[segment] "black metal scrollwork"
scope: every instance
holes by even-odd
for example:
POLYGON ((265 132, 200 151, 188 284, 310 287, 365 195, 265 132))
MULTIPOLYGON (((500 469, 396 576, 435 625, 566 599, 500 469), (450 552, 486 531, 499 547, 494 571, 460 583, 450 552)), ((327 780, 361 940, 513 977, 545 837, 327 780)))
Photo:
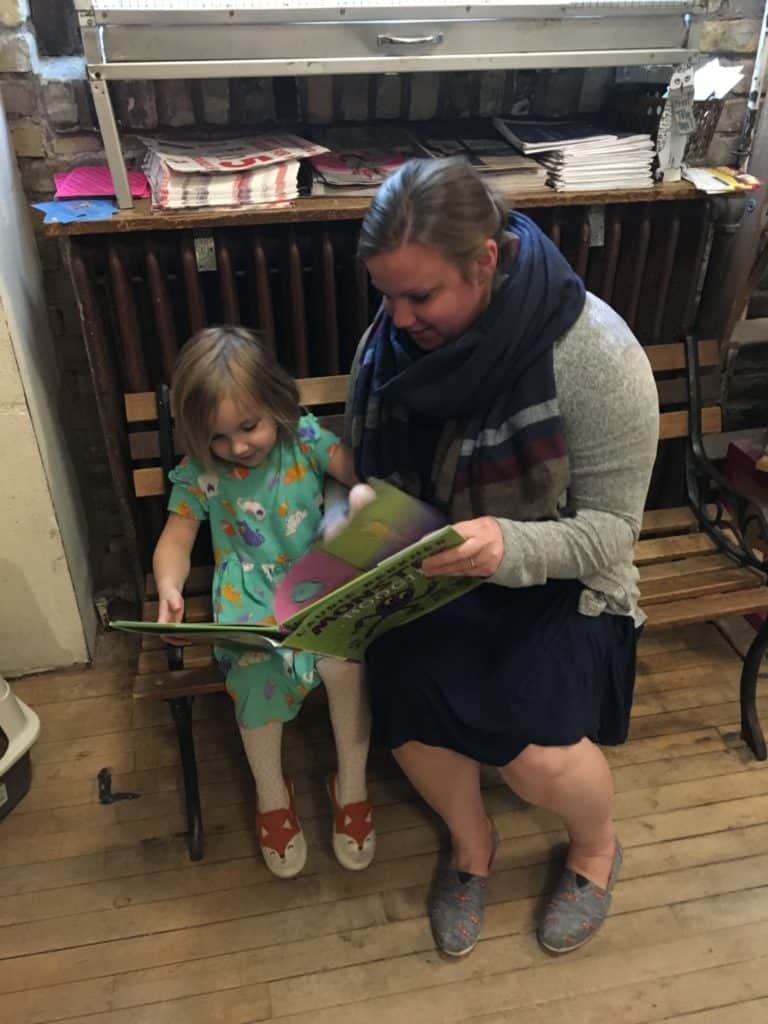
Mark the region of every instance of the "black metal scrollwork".
POLYGON ((701 397, 697 342, 689 336, 686 341, 690 420, 685 469, 688 502, 702 529, 720 549, 726 552, 739 563, 764 573, 768 570, 768 506, 763 506, 751 496, 741 492, 731 484, 711 461, 704 450, 701 429, 701 397))

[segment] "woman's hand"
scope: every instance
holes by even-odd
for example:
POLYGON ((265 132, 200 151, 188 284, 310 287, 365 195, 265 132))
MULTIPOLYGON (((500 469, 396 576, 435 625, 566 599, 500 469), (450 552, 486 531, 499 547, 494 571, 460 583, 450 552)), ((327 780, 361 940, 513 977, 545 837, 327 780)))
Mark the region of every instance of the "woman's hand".
POLYGON ((497 521, 493 517, 486 516, 453 524, 453 528, 465 538, 465 543, 425 559, 421 567, 426 576, 467 576, 488 577, 494 574, 500 565, 504 553, 503 536, 497 521))

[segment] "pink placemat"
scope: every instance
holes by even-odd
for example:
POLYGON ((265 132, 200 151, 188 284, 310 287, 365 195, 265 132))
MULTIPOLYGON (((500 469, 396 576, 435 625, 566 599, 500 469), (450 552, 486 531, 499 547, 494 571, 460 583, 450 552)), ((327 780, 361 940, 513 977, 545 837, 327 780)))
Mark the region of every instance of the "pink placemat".
MULTIPOLYGON (((109 167, 97 165, 77 167, 70 171, 54 174, 56 187, 55 199, 59 199, 116 195, 109 167)), ((148 181, 144 173, 140 171, 128 171, 128 179, 131 195, 135 198, 145 198, 150 196, 150 189, 148 181)))

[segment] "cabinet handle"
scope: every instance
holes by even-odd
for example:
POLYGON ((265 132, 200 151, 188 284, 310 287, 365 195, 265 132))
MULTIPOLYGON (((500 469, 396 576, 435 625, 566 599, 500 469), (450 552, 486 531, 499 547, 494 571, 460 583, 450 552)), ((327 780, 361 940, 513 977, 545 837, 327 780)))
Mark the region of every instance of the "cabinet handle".
POLYGON ((438 44, 442 43, 444 38, 442 33, 438 32, 431 35, 410 37, 379 34, 377 38, 379 46, 388 45, 402 45, 413 46, 421 45, 438 44))

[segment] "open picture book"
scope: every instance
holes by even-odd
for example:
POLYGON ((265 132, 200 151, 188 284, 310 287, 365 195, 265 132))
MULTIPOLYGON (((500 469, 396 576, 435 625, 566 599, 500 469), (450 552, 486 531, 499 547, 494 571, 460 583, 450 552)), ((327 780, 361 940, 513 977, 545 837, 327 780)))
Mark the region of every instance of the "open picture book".
POLYGON ((382 633, 424 615, 482 584, 478 577, 425 577, 419 567, 426 557, 461 544, 464 539, 429 506, 382 481, 371 481, 376 498, 357 512, 333 538, 319 541, 289 568, 276 587, 273 608, 276 625, 249 625, 205 622, 164 623, 119 620, 110 622, 112 628, 130 632, 193 640, 197 643, 230 644, 260 648, 285 647, 360 661, 367 646, 382 633))

